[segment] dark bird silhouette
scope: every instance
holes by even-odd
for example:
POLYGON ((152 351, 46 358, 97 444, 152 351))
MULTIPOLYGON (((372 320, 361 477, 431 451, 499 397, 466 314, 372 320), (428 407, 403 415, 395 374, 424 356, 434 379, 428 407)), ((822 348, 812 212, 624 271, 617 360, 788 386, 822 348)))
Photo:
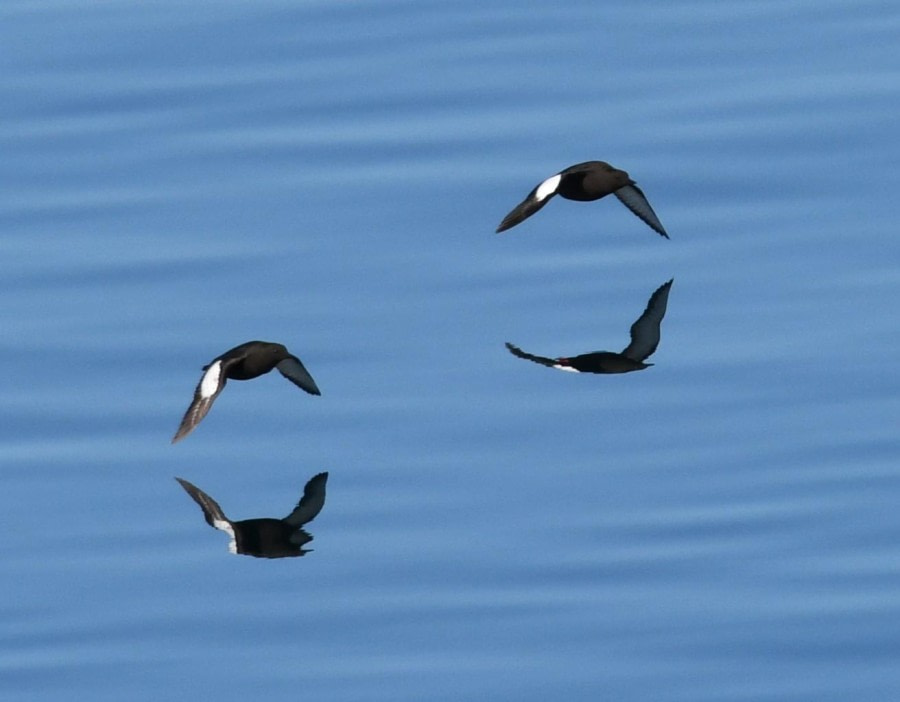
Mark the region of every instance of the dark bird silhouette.
POLYGON ((592 201, 613 194, 632 212, 663 237, 670 238, 641 190, 625 171, 617 169, 604 161, 590 161, 571 166, 545 180, 533 189, 529 195, 506 216, 497 229, 497 233, 510 229, 538 211, 555 195, 571 200, 582 201, 592 201))
POLYGON ((320 396, 320 391, 312 377, 298 358, 289 353, 283 344, 259 341, 251 341, 240 345, 220 355, 203 368, 204 372, 195 390, 193 401, 187 410, 177 431, 172 440, 173 444, 187 436, 196 427, 209 411, 213 403, 224 388, 227 379, 246 380, 256 378, 277 368, 284 377, 308 393, 320 396))
POLYGON ((651 296, 644 312, 630 328, 631 342, 621 353, 605 351, 592 352, 572 357, 549 358, 531 354, 508 342, 506 346, 513 355, 539 364, 567 371, 596 373, 601 374, 624 373, 643 369, 653 365, 644 361, 655 352, 660 340, 660 326, 666 311, 669 291, 674 280, 670 280, 655 291, 651 296))
POLYGON ((328 473, 323 471, 310 479, 305 486, 303 495, 294 510, 283 519, 271 518, 261 518, 233 521, 227 518, 219 505, 213 498, 191 483, 181 478, 176 479, 202 510, 207 523, 229 535, 231 539, 228 547, 230 552, 264 558, 277 558, 302 556, 309 552, 301 547, 313 540, 312 536, 301 527, 314 519, 324 506, 328 473))

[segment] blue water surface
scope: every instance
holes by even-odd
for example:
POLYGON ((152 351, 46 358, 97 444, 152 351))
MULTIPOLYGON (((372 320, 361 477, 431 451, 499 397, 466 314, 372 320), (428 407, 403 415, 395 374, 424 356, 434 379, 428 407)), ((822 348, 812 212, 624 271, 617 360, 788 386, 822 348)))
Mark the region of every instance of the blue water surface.
POLYGON ((900 96, 900 8, 890 2, 510 2, 177 2, 8 0, 0 5, 0 294, 4 388, 0 396, 0 583, 0 697, 12 700, 425 700, 882 701, 900 698, 900 375, 896 374, 900 248, 895 230, 900 96), (329 470, 326 507, 308 527, 314 551, 301 559, 265 560, 232 555, 173 477, 184 477, 211 494, 232 519, 286 516, 311 475, 329 470), (281 341, 302 358, 324 394, 311 398, 274 374, 228 386, 198 430, 175 447, 169 443, 207 361, 250 338, 281 341), (570 164, 597 158, 626 169, 641 186, 672 237, 666 242, 611 197, 587 204, 556 199, 514 230, 494 235, 497 224, 537 183, 570 164), (562 373, 511 357, 503 342, 551 357, 623 348, 651 292, 675 278, 653 368, 619 376, 562 373))

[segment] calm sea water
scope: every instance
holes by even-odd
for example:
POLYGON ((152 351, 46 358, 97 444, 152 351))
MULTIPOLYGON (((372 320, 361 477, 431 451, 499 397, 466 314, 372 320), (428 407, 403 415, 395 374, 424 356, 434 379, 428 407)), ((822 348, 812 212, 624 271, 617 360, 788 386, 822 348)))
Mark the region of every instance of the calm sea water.
POLYGON ((0 231, 4 385, 0 398, 0 583, 0 695, 9 700, 309 699, 338 700, 888 700, 900 698, 900 377, 896 372, 900 245, 895 231, 900 97, 900 8, 889 2, 514 3, 436 2, 8 2, 0 5, 0 231), (200 485, 235 519, 285 516, 312 475, 330 471, 326 507, 306 529, 315 537, 305 558, 264 560, 232 555, 173 477, 200 485), (324 393, 308 397, 273 373, 251 383, 231 383, 203 424, 184 443, 168 444, 207 361, 249 338, 282 341, 303 359, 324 393), (612 198, 584 204, 559 200, 503 236, 492 231, 534 185, 567 165, 600 158, 631 172, 673 237, 663 241, 612 198), (646 371, 616 377, 561 373, 513 358, 504 341, 548 357, 622 348, 651 291, 674 276, 660 346, 646 371))

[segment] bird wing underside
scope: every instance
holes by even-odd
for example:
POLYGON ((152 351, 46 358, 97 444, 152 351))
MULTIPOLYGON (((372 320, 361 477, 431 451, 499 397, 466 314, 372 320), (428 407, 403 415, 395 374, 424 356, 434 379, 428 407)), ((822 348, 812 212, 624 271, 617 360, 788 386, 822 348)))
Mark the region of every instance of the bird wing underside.
POLYGON ((220 528, 213 522, 229 522, 218 503, 210 496, 187 480, 175 477, 176 479, 197 504, 202 508, 206 522, 215 528, 220 528))
POLYGON ((192 432, 208 413, 214 402, 225 386, 228 364, 220 359, 216 359, 204 367, 204 372, 196 387, 192 401, 185 413, 177 431, 173 438, 171 443, 176 443, 192 432))
POLYGON ((497 228, 496 233, 505 231, 517 225, 541 209, 551 198, 551 194, 540 200, 536 198, 537 187, 525 199, 505 216, 501 223, 497 228))
POLYGON ((314 395, 320 395, 321 393, 314 380, 299 359, 293 356, 291 356, 279 362, 276 367, 284 377, 308 393, 314 395))
POLYGON ((176 443, 184 438, 193 431, 208 413, 219 393, 218 392, 209 397, 202 396, 199 385, 191 404, 185 413, 177 431, 170 443, 176 443))
POLYGON ((666 238, 669 238, 667 233, 642 191, 635 184, 628 184, 614 191, 615 196, 633 213, 637 216, 655 231, 666 238))

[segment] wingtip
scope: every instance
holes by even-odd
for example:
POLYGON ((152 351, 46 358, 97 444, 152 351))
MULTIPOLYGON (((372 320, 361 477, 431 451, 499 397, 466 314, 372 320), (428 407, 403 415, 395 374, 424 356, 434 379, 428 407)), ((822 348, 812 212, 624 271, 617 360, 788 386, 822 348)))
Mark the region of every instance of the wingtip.
POLYGON ((307 381, 299 382, 292 380, 299 388, 308 394, 315 396, 321 396, 322 393, 317 385, 310 376, 307 381))
POLYGON ((308 394, 315 396, 321 396, 321 392, 317 385, 313 382, 311 383, 306 383, 298 386, 308 394))
MULTIPOLYGON (((657 217, 655 223, 652 223, 641 217, 645 222, 654 231, 664 238, 671 240, 669 235, 668 235, 667 231, 657 217)), ((648 205, 649 208, 649 202, 648 205)))
POLYGON ((183 440, 190 432, 192 428, 186 430, 181 426, 171 440, 170 445, 173 445, 183 440))
POLYGON ((300 359, 295 356, 288 356, 277 363, 276 367, 283 377, 295 385, 308 394, 313 395, 321 395, 321 392, 317 384, 300 359))
POLYGON ((666 239, 670 238, 666 230, 646 196, 638 185, 633 181, 613 192, 620 202, 654 231, 666 239))
POLYGON ((553 193, 548 194, 542 199, 535 199, 535 190, 528 197, 513 208, 503 219, 495 232, 500 233, 512 228, 520 224, 540 210, 551 198, 553 193))
POLYGON ((508 221, 508 218, 504 218, 501 222, 497 227, 495 231, 498 234, 506 231, 514 225, 508 221))
POLYGON ((315 483, 319 482, 323 484, 323 486, 327 483, 329 475, 328 471, 323 471, 314 475, 307 480, 305 490, 315 483))

